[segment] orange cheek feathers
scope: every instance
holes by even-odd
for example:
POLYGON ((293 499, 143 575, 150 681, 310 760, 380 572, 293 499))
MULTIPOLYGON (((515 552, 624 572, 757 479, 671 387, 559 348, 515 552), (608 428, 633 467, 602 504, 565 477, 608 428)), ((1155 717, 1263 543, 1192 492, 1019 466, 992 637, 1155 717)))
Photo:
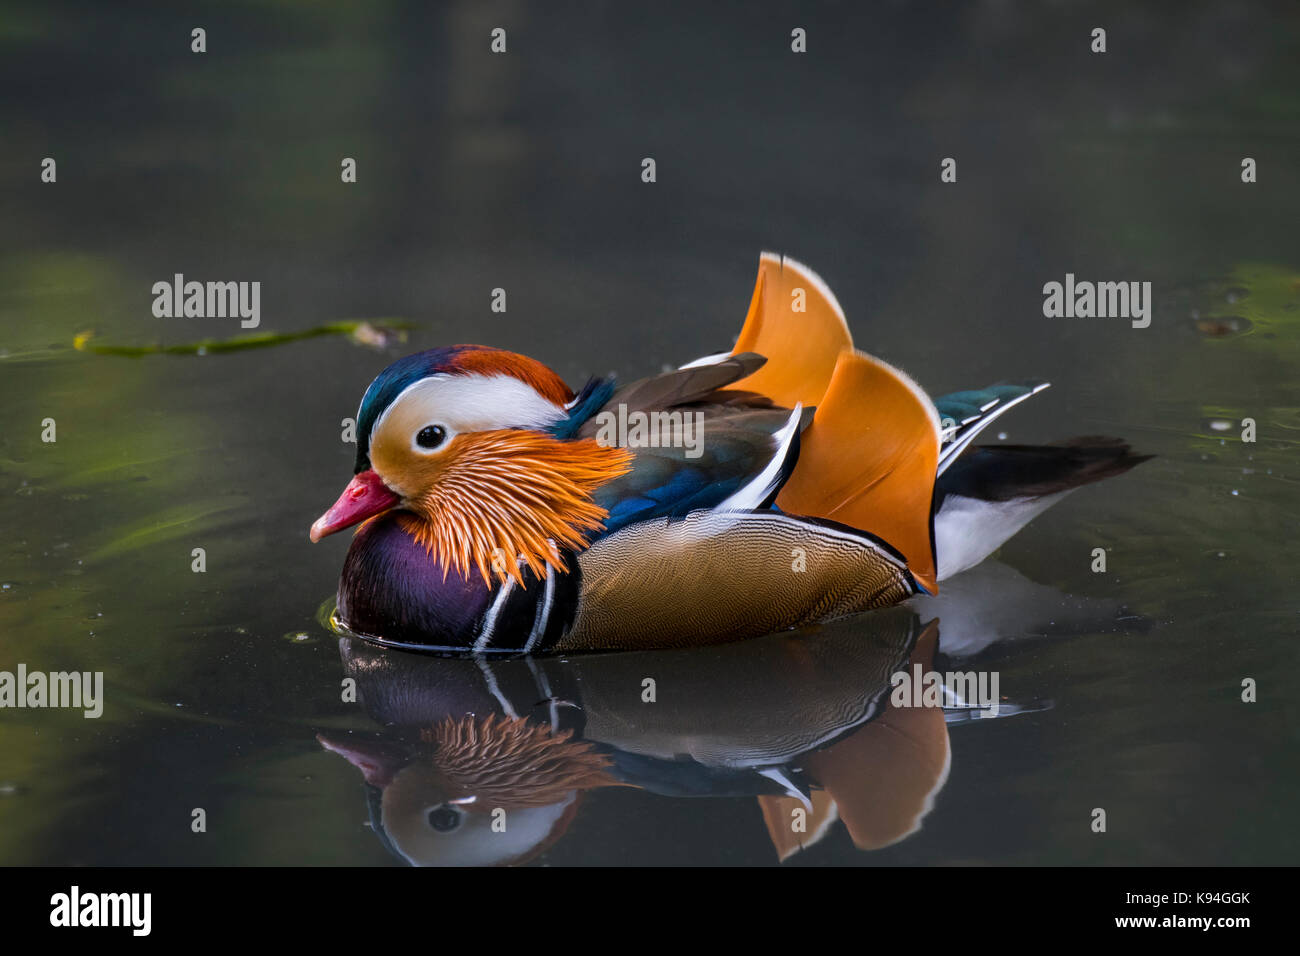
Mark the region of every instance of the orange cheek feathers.
POLYGON ((390 455, 391 449, 378 448, 371 455, 378 469, 392 468, 391 484, 402 489, 410 515, 402 517, 405 528, 442 561, 445 573, 452 569, 465 578, 475 569, 486 584, 511 578, 523 585, 520 560, 541 577, 544 568, 566 571, 558 550, 585 548, 591 532, 601 529, 607 513, 591 499, 595 488, 629 471, 632 455, 624 449, 605 447, 593 440, 563 441, 537 431, 502 430, 459 435, 440 453, 424 457, 408 449, 406 455, 390 455))

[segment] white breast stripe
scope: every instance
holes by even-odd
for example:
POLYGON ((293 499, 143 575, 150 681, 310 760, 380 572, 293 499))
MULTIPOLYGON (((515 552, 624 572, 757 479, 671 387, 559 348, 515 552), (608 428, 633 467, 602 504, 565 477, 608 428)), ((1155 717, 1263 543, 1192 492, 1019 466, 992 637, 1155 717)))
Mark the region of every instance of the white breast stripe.
POLYGON ((545 586, 543 599, 538 608, 533 627, 523 649, 526 654, 531 651, 546 629, 553 603, 555 586, 555 576, 558 572, 551 568, 547 568, 545 586))
POLYGON ((515 583, 513 578, 509 578, 501 587, 497 596, 493 601, 485 615, 479 635, 473 647, 476 652, 484 650, 492 639, 497 617, 505 602, 512 591, 515 583))

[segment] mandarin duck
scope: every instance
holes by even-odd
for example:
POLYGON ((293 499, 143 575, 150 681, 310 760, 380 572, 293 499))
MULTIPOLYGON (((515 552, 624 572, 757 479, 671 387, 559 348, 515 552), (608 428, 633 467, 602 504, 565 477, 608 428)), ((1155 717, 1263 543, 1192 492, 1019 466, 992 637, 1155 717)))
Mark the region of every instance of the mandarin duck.
POLYGON ((1081 438, 1050 446, 973 446, 974 437, 1007 411, 1047 387, 1045 383, 1003 384, 931 399, 908 375, 855 348, 843 313, 831 290, 813 271, 789 258, 764 252, 746 319, 733 349, 621 387, 611 378, 595 378, 575 393, 555 372, 534 359, 497 348, 464 345, 432 349, 397 360, 371 381, 358 408, 355 475, 336 502, 310 527, 312 541, 357 524, 338 587, 336 617, 352 633, 389 644, 442 650, 539 654, 717 644, 820 622, 938 592, 939 582, 979 563, 1039 513, 1076 487, 1124 472, 1144 459, 1116 438, 1081 438))

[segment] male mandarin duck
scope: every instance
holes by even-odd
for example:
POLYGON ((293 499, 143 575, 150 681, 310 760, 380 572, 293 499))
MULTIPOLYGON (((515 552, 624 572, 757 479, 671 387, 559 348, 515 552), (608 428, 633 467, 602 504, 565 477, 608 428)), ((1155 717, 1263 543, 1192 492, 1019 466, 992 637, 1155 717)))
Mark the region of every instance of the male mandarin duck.
POLYGON ((1124 472, 1144 459, 1116 438, 1082 438, 1051 446, 972 446, 973 438, 1003 413, 1046 387, 1046 383, 1007 384, 931 399, 906 374, 854 348, 843 313, 826 284, 810 269, 788 258, 764 252, 747 316, 734 349, 620 388, 611 378, 594 379, 575 394, 556 373, 532 358, 495 348, 465 345, 427 350, 392 363, 367 388, 358 411, 356 473, 338 500, 311 528, 312 541, 357 524, 339 584, 337 616, 352 632, 385 642, 430 648, 534 654, 715 644, 819 622, 937 592, 939 582, 982 561, 1028 521, 1075 487, 1124 472), (610 429, 611 417, 668 422, 674 413, 699 423, 700 442, 648 441, 634 429, 610 429))

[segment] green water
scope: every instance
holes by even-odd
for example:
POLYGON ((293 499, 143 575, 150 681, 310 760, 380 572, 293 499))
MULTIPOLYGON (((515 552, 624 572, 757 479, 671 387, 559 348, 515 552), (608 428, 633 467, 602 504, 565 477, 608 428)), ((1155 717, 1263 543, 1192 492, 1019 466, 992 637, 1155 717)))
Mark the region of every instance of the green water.
MULTIPOLYGON (((1015 443, 1112 434, 1157 457, 1124 477, 1073 494, 999 552, 985 611, 940 614, 937 664, 996 671, 1018 715, 950 723, 919 759, 948 761, 914 832, 886 846, 860 850, 843 821, 789 863, 1296 863, 1296 545, 1300 395, 1300 21, 1285 7, 1188 4, 1169 12, 973 4, 949 15, 890 5, 873 18, 846 4, 754 15, 749 4, 667 10, 510 4, 281 4, 184 11, 19 4, 0 17, 0 181, 0 669, 103 671, 104 716, 92 721, 70 710, 0 710, 0 864, 397 864, 368 822, 363 776, 317 737, 407 745, 420 724, 485 707, 481 668, 344 644, 319 621, 347 548, 343 535, 310 546, 306 530, 348 481, 354 449, 340 435, 371 377, 405 351, 470 340, 539 357, 574 384, 614 368, 631 379, 727 347, 744 317, 759 249, 774 248, 812 265, 836 291, 859 345, 905 369, 932 393, 1036 377, 1054 384, 995 427, 1015 443), (73 348, 83 331, 97 347, 181 346, 249 334, 235 319, 154 318, 151 287, 179 272, 192 279, 261 281, 261 332, 299 337, 260 348, 130 356, 73 348), (1041 288, 1065 277, 1153 282, 1153 323, 1043 317, 1041 288), (408 341, 370 348, 345 334, 297 336, 335 321, 409 321, 408 341), (342 681, 367 659, 377 672, 358 703, 343 701, 342 681), (1093 21, 1108 25, 1109 53, 1087 52, 1093 21), (488 53, 488 30, 508 26, 509 53, 488 53), (809 53, 789 53, 790 26, 808 29, 809 53), (190 53, 190 29, 207 25, 208 53, 190 53), (358 159, 358 182, 340 183, 341 158, 358 159), (938 181, 944 156, 958 159, 958 182, 938 181), (57 158, 57 183, 39 181, 44 156, 57 158), (1258 183, 1240 182, 1244 156, 1257 159, 1258 183), (640 182, 644 156, 657 159, 657 183, 640 182), (496 287, 509 291, 505 314, 488 308, 496 287), (414 704, 396 716, 384 704, 405 693, 414 704), (1106 809, 1107 832, 1091 831, 1093 809, 1106 809), (192 832, 193 809, 206 810, 207 832, 192 832)), ((898 611, 800 636, 659 659, 546 662, 539 673, 594 751, 659 758, 615 786, 590 786, 539 863, 776 863, 752 775, 710 777, 718 796, 671 794, 669 761, 700 746, 724 764, 780 738, 857 740, 879 732, 879 673, 915 654, 923 620, 898 611), (661 710, 638 709, 641 678, 658 674, 661 710)), ((894 758, 869 765, 877 803, 908 785, 908 767, 894 758)), ((539 680, 526 663, 499 664, 502 687, 539 680)))

